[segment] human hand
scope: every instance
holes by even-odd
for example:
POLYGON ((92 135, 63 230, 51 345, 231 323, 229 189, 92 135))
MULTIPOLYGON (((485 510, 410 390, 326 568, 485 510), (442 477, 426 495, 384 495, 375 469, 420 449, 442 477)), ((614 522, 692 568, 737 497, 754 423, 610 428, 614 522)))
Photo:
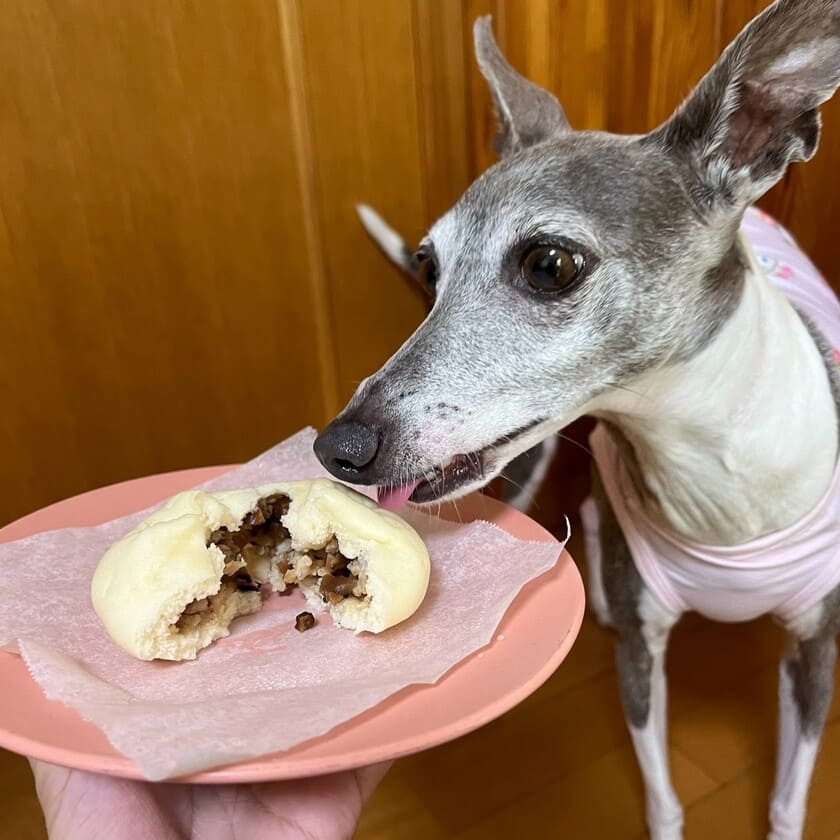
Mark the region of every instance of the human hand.
POLYGON ((363 806, 389 767, 387 763, 321 777, 289 781, 233 785, 200 785, 140 782, 75 770, 31 760, 37 790, 51 840, 190 840, 325 840, 347 840, 352 837, 363 806))

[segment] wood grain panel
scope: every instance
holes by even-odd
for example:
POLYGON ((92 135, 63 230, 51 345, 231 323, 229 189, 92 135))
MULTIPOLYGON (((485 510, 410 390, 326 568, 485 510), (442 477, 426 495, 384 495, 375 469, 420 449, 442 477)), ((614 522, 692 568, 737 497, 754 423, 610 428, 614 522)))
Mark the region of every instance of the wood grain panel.
POLYGON ((608 75, 608 115, 606 129, 624 133, 637 133, 649 131, 667 118, 713 63, 718 53, 718 27, 715 4, 705 0, 681 0, 677 2, 662 2, 658 0, 643 0, 643 3, 609 3, 608 75))
POLYGON ((338 4, 330 0, 309 0, 298 4, 308 89, 309 118, 312 129, 318 214, 322 236, 321 246, 330 280, 332 327, 337 344, 337 381, 342 398, 349 398, 359 381, 377 369, 402 343, 424 315, 424 303, 414 290, 401 281, 366 237, 355 215, 355 203, 369 202, 410 239, 419 238, 425 229, 421 148, 414 57, 412 6, 410 0, 348 0, 338 4))
MULTIPOLYGON (((496 32, 511 62, 524 75, 557 94, 574 128, 636 133, 650 130, 667 117, 712 64, 718 52, 719 23, 715 5, 703 0, 682 0, 676 3, 649 0, 633 3, 618 3, 607 0, 498 0, 496 32)), ((476 173, 494 159, 478 148, 473 149, 476 173)), ((481 127, 491 124, 488 114, 474 110, 473 116, 481 127)), ((469 16, 489 9, 485 2, 478 11, 468 2, 464 12, 469 16)), ((474 142, 487 142, 487 132, 480 131, 474 142)), ((474 97, 484 108, 489 108, 488 98, 474 97)))
POLYGON ((497 157, 492 148, 492 143, 496 133, 497 125, 487 84, 478 69, 474 54, 472 26, 479 16, 492 15, 495 33, 503 49, 506 49, 505 26, 505 0, 463 0, 465 22, 464 29, 464 49, 468 59, 469 75, 468 95, 470 171, 473 178, 497 161, 497 157))
POLYGON ((530 79, 553 92, 559 99, 572 126, 579 130, 589 129, 602 130, 606 127, 607 105, 606 71, 610 57, 607 49, 608 25, 610 0, 541 0, 532 3, 528 0, 506 0, 504 16, 508 55, 515 66, 530 79))
POLYGON ((466 188, 471 180, 470 171, 467 97, 469 53, 464 50, 465 37, 470 31, 459 4, 446 0, 414 0, 415 55, 419 126, 422 157, 421 173, 424 180, 424 218, 426 228, 448 209, 466 188))
POLYGON ((42 0, 8 3, 0 20, 0 99, 3 103, 0 271, 5 294, 0 335, 0 373, 7 409, 0 414, 0 438, 5 478, 0 521, 87 487, 148 472, 246 458, 303 424, 326 418, 317 354, 311 350, 315 328, 294 151, 290 144, 287 99, 276 7, 271 0, 246 0, 233 6, 220 0, 133 4, 49 3, 42 0))
POLYGON ((607 0, 503 0, 504 43, 513 64, 529 78, 557 94, 574 128, 636 133, 649 130, 665 119, 709 67, 717 54, 718 19, 713 5, 705 0, 685 0, 675 3, 647 0, 631 3, 618 3, 607 0))

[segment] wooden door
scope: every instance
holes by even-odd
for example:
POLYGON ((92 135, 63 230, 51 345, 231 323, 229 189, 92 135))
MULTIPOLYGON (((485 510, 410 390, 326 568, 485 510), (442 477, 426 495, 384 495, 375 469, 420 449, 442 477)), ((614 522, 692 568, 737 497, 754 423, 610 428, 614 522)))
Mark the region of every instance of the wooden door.
MULTIPOLYGON (((423 298, 380 256, 355 219, 355 203, 370 202, 413 242, 493 158, 489 145, 493 124, 488 97, 471 58, 471 24, 477 15, 492 12, 502 45, 518 68, 559 94, 575 127, 635 132, 651 128, 668 115, 744 22, 763 4, 750 0, 633 0, 150 0, 144 3, 36 0, 8 0, 0 17, 0 384, 4 398, 0 414, 1 522, 87 488, 152 472, 246 459, 302 426, 323 424, 341 407, 359 380, 377 368, 415 328, 425 312, 423 298)), ((825 109, 825 139, 815 162, 796 167, 765 203, 791 228, 833 282, 840 280, 840 259, 831 236, 840 192, 840 101, 825 109)), ((583 468, 570 451, 570 469, 583 468)))

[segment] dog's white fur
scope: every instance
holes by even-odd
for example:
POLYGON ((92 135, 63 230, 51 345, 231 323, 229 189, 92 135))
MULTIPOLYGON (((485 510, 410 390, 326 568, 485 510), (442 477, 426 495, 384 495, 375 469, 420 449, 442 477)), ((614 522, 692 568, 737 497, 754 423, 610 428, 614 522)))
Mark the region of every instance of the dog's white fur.
POLYGON ((612 390, 592 402, 587 413, 605 416, 619 426, 636 451, 646 484, 657 501, 647 498, 653 514, 671 530, 693 540, 711 545, 734 545, 791 525, 814 507, 827 490, 837 456, 838 426, 835 406, 826 375, 825 362, 803 322, 783 296, 771 284, 753 257, 746 275, 743 294, 735 312, 706 349, 683 364, 647 373, 633 382, 631 390, 612 390))

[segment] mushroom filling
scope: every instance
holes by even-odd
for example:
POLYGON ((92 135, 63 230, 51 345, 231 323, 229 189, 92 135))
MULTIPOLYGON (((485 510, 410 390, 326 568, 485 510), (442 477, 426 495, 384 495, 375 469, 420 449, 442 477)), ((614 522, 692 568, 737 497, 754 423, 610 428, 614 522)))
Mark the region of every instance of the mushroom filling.
POLYGON ((349 598, 365 599, 366 595, 365 584, 366 575, 358 561, 344 556, 334 535, 323 546, 300 550, 292 548, 291 535, 281 520, 288 511, 291 499, 281 494, 273 494, 259 500, 256 507, 246 515, 237 529, 219 528, 212 532, 207 544, 217 546, 224 555, 225 563, 220 589, 216 594, 194 601, 187 605, 175 625, 177 631, 189 631, 220 612, 223 605, 228 606, 233 598, 236 602, 233 617, 255 611, 259 606, 254 604, 254 596, 266 582, 277 592, 284 592, 290 586, 303 583, 318 593, 323 601, 334 606, 349 598))

